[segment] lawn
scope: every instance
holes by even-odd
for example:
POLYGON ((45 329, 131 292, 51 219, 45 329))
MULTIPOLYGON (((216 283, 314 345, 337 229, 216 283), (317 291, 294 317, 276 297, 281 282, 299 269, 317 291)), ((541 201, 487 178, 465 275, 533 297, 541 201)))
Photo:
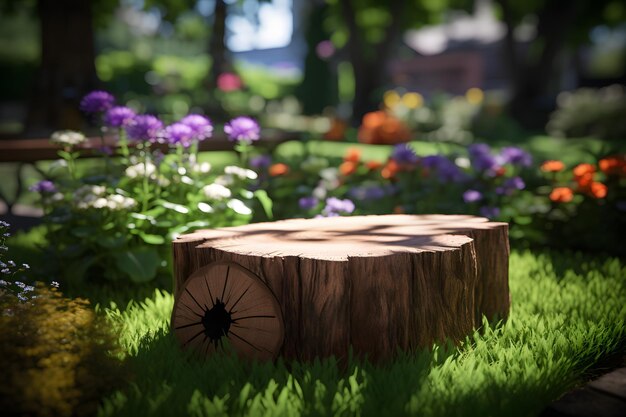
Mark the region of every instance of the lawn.
POLYGON ((590 370, 601 360, 624 349, 626 306, 625 267, 618 259, 594 257, 573 253, 513 251, 510 261, 511 315, 506 323, 492 325, 468 338, 458 347, 435 346, 431 351, 400 355, 395 362, 376 366, 357 360, 337 361, 329 359, 312 363, 245 363, 226 355, 205 360, 192 357, 180 350, 167 328, 174 299, 169 292, 158 290, 143 302, 132 302, 124 309, 114 305, 101 309, 119 332, 127 364, 133 375, 126 387, 105 398, 99 411, 99 416, 174 415, 221 416, 367 415, 476 416, 503 415, 522 416, 537 415, 547 404, 586 379, 590 370))
MULTIPOLYGON (((106 374, 52 360, 53 356, 43 356, 44 362, 28 362, 35 375, 22 370, 20 362, 0 354, 0 367, 13 365, 23 387, 38 387, 40 378, 67 383, 99 402, 99 416, 149 415, 248 416, 313 415, 528 416, 537 415, 551 402, 626 352, 626 266, 621 259, 578 252, 534 249, 530 252, 514 245, 510 260, 511 317, 504 323, 484 323, 484 327, 458 344, 442 344, 420 352, 402 353, 391 363, 372 364, 357 358, 324 359, 309 363, 249 363, 226 354, 203 359, 181 350, 168 328, 174 299, 171 292, 169 266, 161 261, 159 272, 145 280, 119 266, 126 275, 104 274, 115 255, 136 251, 137 238, 115 247, 109 237, 128 239, 138 220, 151 220, 141 245, 169 252, 167 228, 183 225, 193 219, 181 215, 203 206, 204 186, 224 176, 199 178, 197 182, 174 182, 167 188, 169 200, 143 213, 109 212, 120 217, 95 218, 88 234, 67 222, 65 233, 45 237, 47 224, 9 238, 9 259, 31 264, 30 278, 46 281, 59 280, 67 298, 83 297, 91 300, 91 307, 75 301, 53 299, 13 304, 8 308, 27 311, 23 323, 4 316, 2 339, 10 342, 15 335, 37 353, 52 349, 56 355, 91 338, 118 341, 122 350, 112 347, 115 363, 106 374), (70 250, 77 245, 96 252, 100 262, 83 275, 69 265, 67 259, 90 266, 85 260, 92 253, 73 255, 70 250), (86 330, 63 339, 55 325, 67 332, 72 319, 88 323, 86 330), (49 259, 41 255, 44 248, 59 250, 66 238, 65 258, 49 259), (52 315, 32 307, 39 303, 59 315, 59 325, 52 315), (59 375, 39 372, 47 367, 59 375), (102 323, 93 317, 93 304, 102 323), (30 340, 23 328, 35 333, 30 340), (165 215, 160 223, 151 218, 165 215)), ((309 154, 322 156, 330 167, 340 164, 350 147, 360 148, 362 161, 385 161, 396 147, 313 141, 283 143, 273 155, 274 162, 290 162, 294 173, 309 154)), ((523 144, 539 163, 548 159, 561 159, 568 165, 592 161, 607 153, 610 143, 591 139, 564 140, 537 136, 523 144)), ((316 186, 319 172, 291 179, 260 170, 260 177, 285 184, 285 200, 276 195, 273 202, 285 205, 302 194, 304 181, 316 186)), ((452 144, 411 142, 417 156, 462 153, 465 148, 452 144)), ((238 159, 232 152, 201 154, 201 160, 210 161, 216 175, 238 159)), ((17 385, 0 387, 0 400, 26 401, 17 385)), ((211 219, 217 226, 252 221, 250 217, 219 218, 223 213, 211 212, 211 219)), ((592 219, 609 223, 608 216, 578 216, 588 229, 592 219)), ((0 346, 20 358, 20 344, 8 342, 0 346)), ((88 346, 69 359, 90 362, 88 346)), ((79 227, 86 218, 83 211, 72 209, 79 227)), ((98 160, 78 160, 83 167, 97 168, 98 160)), ((585 203, 604 207, 604 201, 586 196, 585 203)), ((7 180, 0 189, 10 195, 15 185, 7 180)), ((128 182, 128 192, 141 195, 142 189, 128 182)), ((26 171, 27 185, 35 181, 35 171, 26 171)), ((253 193, 231 187, 242 198, 253 193)), ((70 189, 66 196, 74 200, 76 190, 70 189)), ((74 397, 66 403, 83 404, 74 397)), ((417 188, 405 183, 407 192, 417 188)), ((106 352, 109 347, 102 343, 100 350, 106 352)), ((445 201, 443 193, 432 194, 445 201)), ((515 199, 522 205, 531 200, 515 199)), ((36 412, 46 416, 45 407, 36 412)), ((207 200, 219 208, 219 201, 207 200)), ((33 202, 28 194, 23 202, 33 202)))

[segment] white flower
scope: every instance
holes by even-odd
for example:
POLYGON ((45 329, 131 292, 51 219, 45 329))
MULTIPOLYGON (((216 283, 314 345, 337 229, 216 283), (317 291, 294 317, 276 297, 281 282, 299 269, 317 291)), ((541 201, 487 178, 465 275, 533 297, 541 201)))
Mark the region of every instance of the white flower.
POLYGON ((226 187, 230 186, 234 184, 235 180, 233 176, 229 174, 224 174, 226 175, 221 175, 217 177, 214 181, 215 184, 218 184, 226 187))
POLYGON ((471 165, 470 161, 468 158, 464 157, 458 157, 455 159, 455 163, 458 167, 463 168, 469 168, 471 165))
POLYGON ((229 189, 222 185, 217 183, 206 185, 202 190, 207 198, 215 200, 222 200, 231 197, 232 193, 229 189))
POLYGON ((339 172, 338 168, 332 167, 321 170, 319 174, 321 178, 328 180, 334 180, 338 178, 339 176, 339 172))
POLYGON ((58 202, 63 200, 64 198, 63 194, 59 192, 56 192, 58 193, 54 193, 51 197, 50 195, 50 201, 54 202, 58 202))
POLYGON ((211 164, 208 162, 201 162, 203 163, 193 165, 192 170, 196 173, 201 173, 205 174, 210 172, 211 168, 211 164))
POLYGON ((111 210, 117 210, 126 209, 134 206, 137 202, 133 199, 119 194, 106 194, 106 187, 102 186, 96 186, 86 185, 77 189, 74 193, 74 197, 77 209, 86 210, 91 208, 98 209, 102 209, 107 208, 111 210))
POLYGON ((85 135, 80 132, 69 130, 60 130, 62 131, 57 131, 52 134, 50 139, 52 143, 73 147, 86 141, 85 135))
POLYGON ((252 211, 245 203, 238 199, 232 199, 227 202, 227 206, 237 213, 243 215, 249 215, 253 212, 252 211))
POLYGON ((107 207, 108 203, 107 199, 100 197, 102 198, 98 198, 90 205, 94 208, 103 208, 107 207))
POLYGON ((147 176, 152 179, 156 178, 156 166, 152 163, 148 161, 146 164, 142 163, 138 163, 134 165, 129 166, 125 171, 126 176, 130 178, 134 178, 147 176))
POLYGON ((257 173, 253 171, 248 169, 235 166, 226 166, 224 169, 225 174, 233 175, 238 177, 240 179, 255 179, 258 177, 257 173))

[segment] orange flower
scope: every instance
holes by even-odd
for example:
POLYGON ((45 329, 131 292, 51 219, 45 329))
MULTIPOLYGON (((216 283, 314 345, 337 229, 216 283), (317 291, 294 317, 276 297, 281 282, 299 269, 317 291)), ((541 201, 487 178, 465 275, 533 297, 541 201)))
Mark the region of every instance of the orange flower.
POLYGON ((590 186, 593 181, 593 177, 595 172, 595 167, 592 165, 587 163, 583 163, 578 165, 573 169, 574 179, 578 184, 579 188, 585 189, 590 186))
POLYGON ((571 188, 565 187, 558 187, 553 189, 549 196, 550 200, 554 202, 563 203, 570 202, 573 198, 573 192, 571 188))
POLYGON ((363 116, 362 126, 366 128, 372 129, 377 128, 383 124, 387 116, 384 111, 376 111, 368 113, 363 116))
POLYGON ((347 176, 353 174, 356 170, 358 166, 357 163, 350 161, 345 161, 339 166, 339 170, 342 175, 347 176))
POLYGON ((331 125, 329 130, 324 134, 324 139, 329 140, 336 141, 340 141, 345 139, 345 134, 347 127, 347 123, 339 119, 333 118, 331 121, 331 125))
POLYGON ((360 161, 361 151, 357 148, 349 148, 346 153, 344 157, 344 161, 349 162, 357 163, 360 161))
POLYGON ((593 179, 593 174, 588 174, 578 177, 574 177, 578 185, 581 190, 585 190, 594 182, 593 179))
POLYGON ((381 162, 377 161, 369 161, 366 163, 366 167, 370 170, 376 170, 382 167, 383 164, 381 162))
POLYGON ((607 194, 607 187, 605 184, 598 182, 592 182, 588 188, 587 191, 588 195, 597 199, 605 198, 607 194))
POLYGON ((591 164, 586 163, 582 163, 578 165, 573 169, 573 171, 574 177, 577 178, 595 174, 595 167, 591 164))
POLYGON ((358 139, 360 143, 379 144, 395 144, 405 142, 410 139, 411 133, 405 124, 400 120, 382 111, 366 113, 363 118, 362 124, 358 132, 358 139))
POLYGON ((379 135, 381 143, 390 144, 396 144, 406 142, 410 139, 410 132, 403 122, 393 117, 389 116, 379 128, 379 135))
POLYGON ((617 175, 626 176, 626 154, 624 155, 610 156, 599 161, 599 166, 601 171, 608 176, 617 175))
POLYGON ((289 172, 289 168, 286 164, 282 163, 277 163, 270 166, 268 171, 271 176, 279 176, 287 174, 289 172))
POLYGON ((400 168, 398 164, 393 160, 389 160, 381 172, 381 176, 386 179, 390 179, 393 178, 400 168))
POLYGON ((541 166, 540 169, 545 172, 559 172, 563 170, 564 170, 565 166, 563 162, 556 160, 547 160, 549 161, 545 161, 541 166))

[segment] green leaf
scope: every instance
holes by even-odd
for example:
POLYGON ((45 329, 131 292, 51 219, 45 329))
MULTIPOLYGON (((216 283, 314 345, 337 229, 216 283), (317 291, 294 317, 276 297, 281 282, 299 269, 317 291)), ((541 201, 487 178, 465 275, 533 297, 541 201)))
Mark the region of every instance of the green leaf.
POLYGON ((95 236, 96 232, 95 228, 91 226, 79 226, 71 229, 70 233, 74 236, 80 238, 85 238, 95 236))
POLYGON ((96 243, 104 248, 113 249, 119 248, 125 244, 126 240, 126 236, 122 235, 117 236, 104 236, 97 239, 96 243))
POLYGON ((142 283, 150 281, 156 276, 156 272, 160 262, 160 258, 155 248, 145 247, 140 247, 117 253, 114 254, 115 261, 118 268, 126 273, 134 283, 142 283))
POLYGON ((155 202, 166 208, 177 212, 182 214, 186 214, 190 211, 189 210, 188 208, 182 205, 169 202, 165 200, 160 199, 155 202))
POLYGON ((73 156, 73 154, 69 152, 61 150, 57 152, 57 153, 60 157, 66 160, 68 160, 72 158, 73 156))
POLYGON ((160 245, 166 242, 163 236, 151 234, 147 234, 142 232, 137 233, 145 243, 155 245, 160 245))
POLYGON ((260 203, 268 219, 271 220, 273 219, 273 202, 265 190, 255 190, 254 195, 260 203))
POLYGON ((86 272, 99 258, 95 256, 86 256, 72 262, 65 268, 63 276, 64 276, 64 280, 72 285, 76 285, 80 286, 84 281, 86 272))

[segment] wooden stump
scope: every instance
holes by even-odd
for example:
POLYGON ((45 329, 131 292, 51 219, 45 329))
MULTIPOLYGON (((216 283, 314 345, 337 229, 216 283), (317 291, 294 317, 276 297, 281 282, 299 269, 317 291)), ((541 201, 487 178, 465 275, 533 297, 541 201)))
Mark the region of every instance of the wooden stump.
POLYGON ((268 359, 281 355, 287 359, 310 360, 316 357, 346 357, 351 346, 355 353, 375 361, 392 357, 398 349, 409 351, 449 339, 460 340, 481 324, 482 316, 507 318, 510 303, 508 284, 508 225, 466 215, 390 215, 300 219, 202 231, 182 236, 173 243, 174 255, 176 301, 172 317, 172 328, 182 344, 196 347, 210 354, 226 337, 241 356, 268 359))

